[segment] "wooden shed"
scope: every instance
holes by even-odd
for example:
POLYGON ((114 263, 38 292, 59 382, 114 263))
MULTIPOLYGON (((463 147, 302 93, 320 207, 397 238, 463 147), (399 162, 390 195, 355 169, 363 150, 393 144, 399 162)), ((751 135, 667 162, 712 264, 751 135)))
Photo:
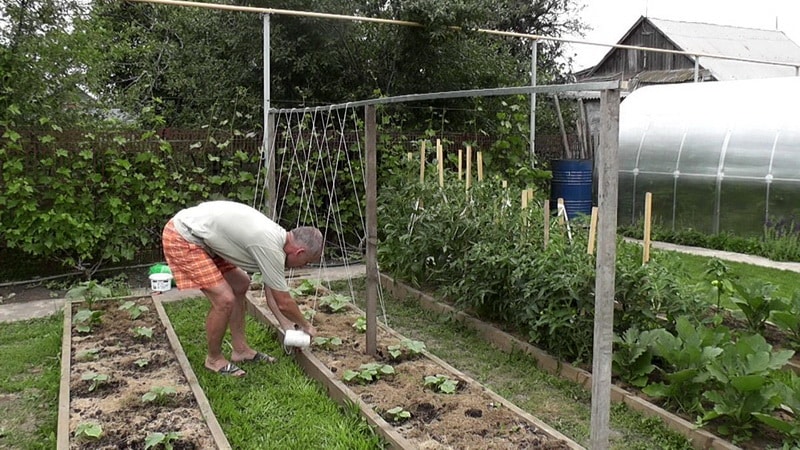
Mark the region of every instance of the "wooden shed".
MULTIPOLYGON (((782 31, 756 29, 713 24, 675 21, 641 16, 617 43, 618 45, 654 48, 684 52, 689 54, 680 54, 650 51, 631 48, 611 48, 596 65, 575 74, 576 81, 582 82, 619 79, 627 83, 628 92, 643 86, 683 83, 773 78, 798 76, 800 64, 800 46, 788 38, 782 31), (798 66, 768 64, 700 56, 697 62, 697 77, 695 73, 695 57, 695 55, 722 55, 730 57, 793 64, 798 66)), ((593 145, 597 140, 599 116, 599 100, 584 97, 580 102, 585 120, 578 125, 579 133, 585 135, 593 145)), ((623 102, 627 92, 623 92, 623 102)))

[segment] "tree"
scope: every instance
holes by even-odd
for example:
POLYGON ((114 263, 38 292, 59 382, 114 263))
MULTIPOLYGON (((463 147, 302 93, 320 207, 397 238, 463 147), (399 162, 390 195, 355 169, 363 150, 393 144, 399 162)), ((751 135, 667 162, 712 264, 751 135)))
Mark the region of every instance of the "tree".
MULTIPOLYGON (((522 50, 529 43, 475 32, 476 28, 516 27, 518 31, 571 31, 580 25, 575 21, 562 19, 576 0, 540 0, 532 4, 507 0, 498 7, 493 1, 436 0, 376 1, 288 0, 275 2, 248 2, 248 6, 398 19, 421 23, 422 28, 280 15, 271 16, 271 105, 277 107, 338 103, 381 95, 394 95, 525 84, 529 82, 530 55, 522 50)), ((115 37, 104 47, 108 59, 101 70, 104 76, 103 92, 133 111, 156 96, 162 100, 161 112, 171 126, 211 123, 211 118, 230 118, 238 110, 256 126, 261 116, 262 62, 262 22, 259 15, 170 6, 126 3, 109 0, 95 0, 90 28, 112 30, 115 37)), ((554 42, 540 58, 541 73, 555 73, 559 44, 554 42)))
POLYGON ((0 122, 7 126, 12 123, 32 125, 42 118, 56 119, 64 125, 78 120, 79 111, 89 111, 84 106, 92 100, 81 88, 85 83, 86 69, 93 55, 92 46, 86 44, 83 36, 70 33, 73 22, 84 13, 81 3, 74 0, 6 0, 0 6, 0 36, 0 122))

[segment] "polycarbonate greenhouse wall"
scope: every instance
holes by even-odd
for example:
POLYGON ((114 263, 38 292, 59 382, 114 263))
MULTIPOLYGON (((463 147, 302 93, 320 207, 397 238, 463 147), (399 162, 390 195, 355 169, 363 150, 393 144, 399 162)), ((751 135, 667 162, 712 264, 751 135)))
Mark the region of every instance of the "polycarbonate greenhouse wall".
POLYGON ((628 225, 642 220, 646 193, 651 192, 653 197, 652 212, 653 222, 675 230, 695 229, 706 233, 729 232, 749 236, 763 234, 766 225, 793 223, 800 208, 800 77, 753 80, 694 83, 644 87, 633 92, 621 103, 620 120, 619 225, 628 225))

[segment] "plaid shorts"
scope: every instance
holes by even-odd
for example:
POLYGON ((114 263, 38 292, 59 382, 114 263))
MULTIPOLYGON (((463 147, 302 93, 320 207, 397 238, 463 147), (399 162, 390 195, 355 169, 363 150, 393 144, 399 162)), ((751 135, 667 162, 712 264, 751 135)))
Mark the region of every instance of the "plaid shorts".
POLYGON ((224 281, 223 274, 237 268, 233 264, 218 256, 213 257, 202 247, 187 241, 177 231, 171 219, 164 228, 162 235, 162 241, 164 256, 179 289, 202 289, 211 288, 218 285, 224 281))

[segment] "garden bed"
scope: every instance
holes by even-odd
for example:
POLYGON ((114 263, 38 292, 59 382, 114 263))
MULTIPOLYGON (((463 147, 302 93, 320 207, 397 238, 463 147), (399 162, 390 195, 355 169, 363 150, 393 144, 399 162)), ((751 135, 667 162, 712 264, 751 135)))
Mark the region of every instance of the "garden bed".
MULTIPOLYGON (((550 373, 574 382, 590 390, 592 385, 592 376, 590 372, 558 360, 542 350, 495 327, 470 316, 436 300, 423 292, 412 288, 385 275, 381 275, 382 287, 393 297, 399 299, 411 298, 419 302, 422 308, 437 314, 443 314, 474 330, 495 347, 504 352, 521 351, 535 359, 538 367, 550 373)), ((736 450, 741 448, 707 430, 698 428, 692 421, 674 414, 651 402, 646 398, 616 385, 611 385, 611 402, 622 403, 648 417, 657 417, 672 429, 686 437, 696 449, 736 450)))
POLYGON ((169 443, 175 449, 230 449, 229 445, 189 365, 159 301, 148 297, 131 297, 86 303, 67 303, 64 314, 64 334, 62 346, 62 373, 59 409, 58 449, 143 449, 154 442, 169 443), (83 320, 87 310, 97 312, 100 321, 83 320), (134 318, 137 311, 142 315, 134 318))
MULTIPOLYGON (((319 297, 328 293, 319 291, 316 296, 303 297, 296 299, 302 310, 313 310, 317 312, 313 319, 321 337, 342 339, 341 345, 312 345, 311 350, 296 351, 296 358, 308 375, 324 384, 333 398, 341 403, 351 402, 359 405, 364 416, 390 444, 393 448, 448 449, 497 449, 520 448, 555 449, 577 449, 582 447, 554 429, 499 396, 465 374, 425 351, 411 355, 407 354, 397 359, 391 357, 389 347, 401 343, 404 338, 391 330, 380 325, 377 333, 378 351, 375 357, 366 354, 366 335, 352 327, 364 313, 351 305, 341 312, 331 313, 323 311, 318 304, 319 297), (345 375, 348 370, 360 372, 364 364, 376 364, 381 367, 390 366, 395 374, 379 373, 376 381, 369 382, 347 381, 345 375), (427 376, 440 376, 456 382, 454 393, 444 393, 431 385, 424 385, 427 376), (407 412, 409 417, 398 417, 407 412)), ((262 297, 257 296, 251 301, 250 310, 256 317, 275 326, 275 319, 266 308, 262 297)))

